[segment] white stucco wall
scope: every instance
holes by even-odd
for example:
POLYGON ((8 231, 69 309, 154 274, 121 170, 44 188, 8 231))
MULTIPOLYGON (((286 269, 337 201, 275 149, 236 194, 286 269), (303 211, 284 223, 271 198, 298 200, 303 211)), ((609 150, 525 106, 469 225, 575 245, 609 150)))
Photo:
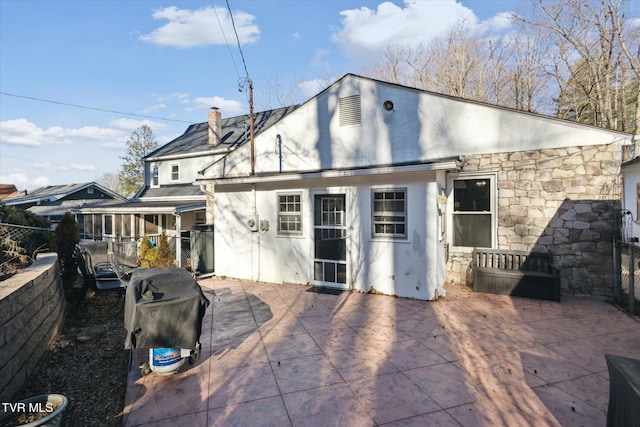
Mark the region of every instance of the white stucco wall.
MULTIPOLYGON (((255 142, 256 172, 306 171, 370 166, 434 160, 465 155, 510 152, 541 149, 606 144, 629 137, 624 134, 556 119, 433 94, 400 86, 378 82, 353 76, 348 76, 324 92, 309 101, 257 136, 255 142), (355 94, 361 95, 362 125, 339 126, 338 98, 355 94), (384 110, 383 103, 389 99, 395 105, 392 111, 384 110), (282 167, 278 148, 282 147, 282 167)), ((207 176, 239 176, 250 172, 250 144, 245 144, 207 172, 207 176)))
POLYGON ((315 194, 346 194, 347 261, 347 288, 367 292, 373 290, 387 294, 427 300, 433 299, 445 280, 444 244, 441 238, 436 172, 425 172, 400 176, 370 177, 366 180, 355 178, 340 182, 330 180, 316 181, 302 187, 306 182, 299 182, 296 188, 268 188, 258 185, 255 192, 256 208, 260 220, 268 220, 271 228, 265 232, 252 232, 246 224, 253 215, 253 194, 249 186, 223 189, 217 188, 215 218, 215 270, 217 275, 252 280, 280 283, 321 284, 313 279, 314 242, 313 237, 313 203, 315 194), (407 239, 373 238, 371 231, 372 189, 407 188, 407 239), (277 235, 277 193, 302 192, 303 232, 301 236, 286 237, 277 235))
POLYGON ((638 203, 637 188, 640 183, 640 163, 634 163, 622 166, 623 184, 623 208, 632 213, 629 215, 623 215, 623 233, 625 233, 625 238, 638 237, 640 238, 640 219, 638 209, 638 203))

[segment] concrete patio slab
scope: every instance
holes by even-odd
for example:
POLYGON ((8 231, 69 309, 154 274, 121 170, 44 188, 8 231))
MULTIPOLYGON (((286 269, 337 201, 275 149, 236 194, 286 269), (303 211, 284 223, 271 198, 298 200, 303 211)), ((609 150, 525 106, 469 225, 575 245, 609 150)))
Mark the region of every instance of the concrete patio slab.
POLYGON ((153 373, 142 378, 138 369, 130 371, 123 417, 125 426, 380 426, 558 426, 605 425, 609 382, 605 353, 640 358, 640 322, 605 301, 564 296, 561 303, 471 292, 465 285, 448 285, 446 297, 432 303, 380 295, 345 292, 323 293, 309 286, 247 282, 212 278, 199 281, 211 303, 203 320, 202 355, 193 365, 185 364, 178 373, 164 377, 153 373))

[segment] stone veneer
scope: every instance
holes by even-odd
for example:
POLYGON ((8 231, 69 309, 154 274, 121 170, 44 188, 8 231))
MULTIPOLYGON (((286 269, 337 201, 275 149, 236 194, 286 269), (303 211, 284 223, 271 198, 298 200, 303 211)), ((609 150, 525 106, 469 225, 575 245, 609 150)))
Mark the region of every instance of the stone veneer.
MULTIPOLYGON (((0 402, 9 402, 21 389, 29 376, 35 369, 62 327, 64 316, 65 300, 62 282, 59 272, 57 254, 53 253, 38 254, 37 260, 26 270, 0 283, 0 402)), ((43 389, 43 393, 52 391, 43 389)))
MULTIPOLYGON (((612 276, 613 272, 612 239, 618 231, 621 194, 620 161, 622 147, 620 142, 606 145, 551 149, 494 154, 462 156, 463 166, 461 172, 497 172, 498 228, 497 232, 498 248, 503 249, 533 251, 552 251, 554 255, 554 264, 561 269, 561 290, 565 294, 605 297, 612 295, 612 276)), ((448 280, 464 283, 472 283, 471 253, 450 250, 447 265, 448 280)))

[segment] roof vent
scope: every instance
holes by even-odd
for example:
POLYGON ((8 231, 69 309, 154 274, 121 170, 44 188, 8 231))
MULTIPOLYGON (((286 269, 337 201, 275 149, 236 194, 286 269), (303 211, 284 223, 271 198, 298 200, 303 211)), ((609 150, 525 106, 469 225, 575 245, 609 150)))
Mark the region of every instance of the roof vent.
POLYGON ((361 101, 359 93, 358 95, 354 95, 340 98, 339 101, 339 126, 361 125, 361 101))

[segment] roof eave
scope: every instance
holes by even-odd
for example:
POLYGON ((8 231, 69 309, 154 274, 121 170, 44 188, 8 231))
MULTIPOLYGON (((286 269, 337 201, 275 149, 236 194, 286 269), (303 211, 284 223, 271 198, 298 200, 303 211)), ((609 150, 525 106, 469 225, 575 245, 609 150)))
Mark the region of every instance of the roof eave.
POLYGON ((335 169, 307 172, 288 172, 273 174, 218 178, 197 178, 193 185, 228 185, 247 184, 272 183, 313 179, 345 178, 358 177, 400 173, 421 172, 445 170, 460 170, 462 165, 458 159, 450 159, 448 160, 406 165, 395 165, 374 167, 358 169, 335 169))

